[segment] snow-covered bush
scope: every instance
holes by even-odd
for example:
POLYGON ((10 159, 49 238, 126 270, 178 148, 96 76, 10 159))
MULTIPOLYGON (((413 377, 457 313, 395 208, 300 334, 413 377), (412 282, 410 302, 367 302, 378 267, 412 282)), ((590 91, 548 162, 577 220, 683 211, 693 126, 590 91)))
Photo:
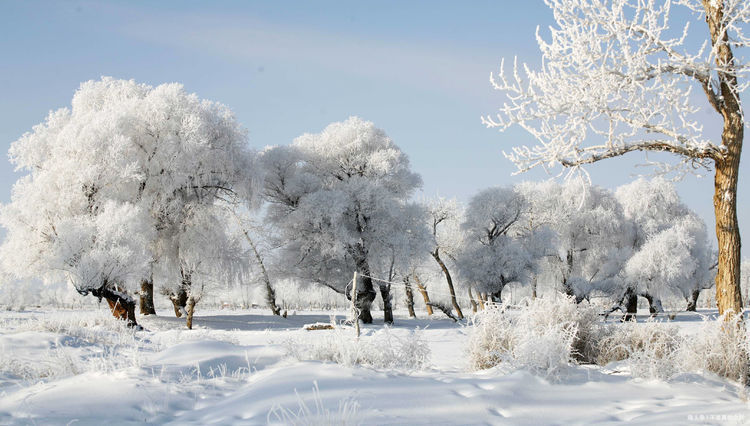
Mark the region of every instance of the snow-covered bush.
POLYGON ((685 336, 678 349, 676 357, 683 371, 690 372, 710 372, 729 379, 747 384, 750 371, 750 346, 745 325, 740 316, 736 315, 726 321, 705 319, 699 333, 685 336))
POLYGON ((386 369, 421 370, 428 365, 430 354, 429 346, 424 341, 420 330, 416 330, 403 338, 396 336, 387 326, 368 335, 364 335, 357 339, 351 330, 335 327, 330 333, 317 331, 315 336, 308 335, 291 337, 282 343, 288 355, 298 360, 314 360, 335 362, 346 366, 361 365, 375 368, 386 369))
POLYGON ((709 372, 742 383, 746 383, 750 369, 750 348, 745 327, 738 316, 727 321, 705 319, 702 327, 695 332, 680 333, 679 327, 661 322, 651 321, 640 324, 632 322, 609 327, 607 335, 599 341, 596 362, 601 365, 623 360, 634 377, 668 379, 680 373, 698 373, 709 372))
POLYGON ((667 379, 680 370, 677 364, 676 353, 681 341, 678 327, 673 325, 655 321, 649 321, 644 323, 627 322, 623 324, 610 326, 606 335, 598 342, 596 362, 601 365, 606 365, 612 362, 623 361, 629 366, 632 375, 636 377, 667 379))
POLYGON ((524 369, 553 378, 558 372, 579 359, 586 359, 592 356, 602 326, 595 309, 585 304, 576 304, 574 297, 561 297, 557 300, 545 297, 532 300, 516 311, 508 305, 490 305, 473 318, 472 330, 469 341, 468 353, 471 368, 476 370, 491 368, 502 363, 512 369, 524 369))

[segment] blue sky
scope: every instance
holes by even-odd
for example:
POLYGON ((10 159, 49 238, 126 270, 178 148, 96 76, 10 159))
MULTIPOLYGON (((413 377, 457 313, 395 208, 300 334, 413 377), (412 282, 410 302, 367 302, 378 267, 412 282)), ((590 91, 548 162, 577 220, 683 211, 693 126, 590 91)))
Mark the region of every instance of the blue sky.
MULTIPOLYGON (((541 170, 513 177, 514 167, 501 153, 518 144, 532 144, 530 137, 518 128, 501 133, 481 125, 480 116, 493 113, 503 100, 489 85, 488 76, 506 56, 538 65, 540 55, 535 42, 535 29, 553 24, 551 13, 541 1, 518 2, 496 1, 446 2, 439 1, 317 2, 79 2, 19 2, 0 1, 0 51, 4 52, 0 67, 0 117, 0 149, 6 151, 13 141, 44 119, 49 110, 67 106, 80 82, 105 75, 153 84, 177 81, 203 98, 219 101, 229 106, 249 132, 253 146, 286 144, 304 132, 318 132, 329 123, 356 114, 381 126, 409 156, 414 168, 424 179, 424 195, 454 197, 465 200, 483 187, 547 178, 541 170)), ((634 153, 625 158, 607 161, 589 168, 594 183, 612 188, 650 170, 634 167, 644 156, 634 153)), ((689 176, 677 186, 688 205, 699 212, 713 231, 712 177, 700 179, 689 176)), ((0 202, 8 202, 12 184, 19 176, 8 162, 0 162, 0 202)), ((742 230, 750 226, 750 214, 741 179, 739 212, 742 230)), ((717 123, 707 123, 707 128, 719 137, 717 123)), ((747 161, 743 161, 741 176, 748 176, 747 161)))

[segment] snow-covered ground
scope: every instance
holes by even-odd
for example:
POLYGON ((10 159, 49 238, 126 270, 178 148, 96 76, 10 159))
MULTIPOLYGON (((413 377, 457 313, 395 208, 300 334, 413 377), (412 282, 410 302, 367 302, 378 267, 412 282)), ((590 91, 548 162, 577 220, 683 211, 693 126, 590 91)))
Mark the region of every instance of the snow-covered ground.
MULTIPOLYGON (((0 424, 250 424, 283 423, 314 424, 559 424, 632 422, 642 424, 739 424, 750 423, 750 407, 745 390, 738 385, 711 375, 684 374, 667 381, 635 379, 622 367, 572 366, 557 379, 547 380, 525 371, 507 372, 500 367, 475 373, 468 370, 465 352, 469 328, 442 318, 412 320, 396 314, 396 324, 384 335, 381 320, 363 328, 363 340, 380 334, 382 343, 424 341, 431 351, 428 363, 422 370, 373 368, 315 361, 299 361, 289 355, 288 346, 308 342, 312 345, 343 339, 355 339, 353 329, 306 331, 303 325, 331 321, 325 312, 296 312, 283 319, 262 311, 201 311, 196 314, 194 330, 185 330, 183 320, 167 316, 138 317, 145 330, 133 332, 108 316, 106 311, 57 311, 43 309, 20 312, 0 312, 0 424)), ((698 317, 683 313, 674 321, 688 331, 698 323, 698 317)))

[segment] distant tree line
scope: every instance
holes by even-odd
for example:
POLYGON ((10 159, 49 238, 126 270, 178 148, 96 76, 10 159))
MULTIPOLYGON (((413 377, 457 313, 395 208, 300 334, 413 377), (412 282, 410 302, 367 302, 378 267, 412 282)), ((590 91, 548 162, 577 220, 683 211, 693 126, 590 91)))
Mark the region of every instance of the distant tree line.
POLYGON ((11 202, 0 209, 0 224, 8 230, 0 251, 0 261, 7 285, 35 277, 50 282, 66 280, 82 295, 90 294, 108 302, 114 315, 136 325, 137 298, 143 315, 154 314, 154 289, 170 298, 177 316, 185 316, 190 329, 196 305, 206 294, 260 274, 269 308, 279 316, 273 282, 283 278, 320 285, 352 298, 363 323, 372 322, 371 306, 378 296, 382 299, 385 322, 393 322, 392 292, 404 290, 410 314, 414 316, 414 293, 419 291, 430 313, 434 306, 459 319, 464 316, 460 301, 467 300, 474 311, 489 302, 500 302, 506 286, 513 283, 529 287, 533 298, 540 292, 559 291, 582 301, 601 296, 611 301, 611 308, 633 313, 639 296, 647 299, 653 312, 662 311, 661 300, 667 297, 683 297, 687 309, 695 310, 699 290, 712 286, 716 262, 703 221, 681 202, 672 184, 664 179, 638 180, 612 192, 582 180, 530 182, 481 190, 465 205, 443 198, 415 200, 422 178, 411 170, 408 158, 380 128, 357 117, 329 125, 320 133, 302 135, 286 146, 274 146, 257 153, 249 148, 247 135, 228 108, 187 93, 179 83, 153 87, 130 81, 107 78, 83 83, 74 96, 71 107, 57 110, 11 145, 10 160, 26 174, 13 187, 11 202), (428 288, 450 294, 450 307, 430 302, 428 288), (353 296, 352 274, 359 276, 353 296))

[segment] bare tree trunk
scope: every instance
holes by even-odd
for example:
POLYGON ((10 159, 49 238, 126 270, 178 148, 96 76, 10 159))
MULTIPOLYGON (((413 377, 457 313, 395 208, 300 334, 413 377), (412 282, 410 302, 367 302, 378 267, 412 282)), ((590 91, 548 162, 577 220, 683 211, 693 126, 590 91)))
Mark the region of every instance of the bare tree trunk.
POLYGON ((471 286, 468 286, 468 294, 472 310, 473 314, 477 312, 477 304, 474 299, 473 296, 471 288, 471 286))
MULTIPOLYGON (((358 319, 365 324, 371 324, 373 320, 371 313, 371 306, 376 297, 376 292, 374 288, 372 278, 370 278, 370 268, 366 259, 363 255, 359 260, 355 259, 357 267, 357 273, 356 296, 354 304, 359 312, 358 319)), ((348 300, 352 298, 350 287, 344 292, 348 300)))
POLYGON ((243 229, 243 233, 252 250, 260 268, 265 287, 266 294, 265 297, 267 306, 271 309, 273 315, 280 316, 281 309, 277 305, 275 291, 271 284, 269 276, 265 267, 265 264, 254 242, 250 236, 247 230, 243 229))
POLYGON ((380 293, 383 301, 384 323, 387 324, 392 324, 393 322, 392 300, 390 292, 390 284, 380 284, 379 287, 380 293))
POLYGON ((531 283, 532 287, 532 299, 536 299, 537 297, 537 276, 536 274, 532 274, 532 279, 531 283))
POLYGON ((477 292, 477 296, 480 309, 483 310, 485 309, 485 299, 482 294, 481 292, 477 292))
POLYGON ((193 316, 195 308, 197 301, 192 295, 190 295, 187 300, 187 307, 186 324, 188 329, 192 329, 193 321, 193 316))
POLYGON ((691 294, 691 296, 688 302, 686 309, 686 311, 692 312, 696 312, 697 308, 697 302, 700 294, 700 290, 699 289, 695 289, 691 294))
POLYGON ((175 316, 178 318, 182 317, 184 311, 187 304, 188 296, 186 289, 180 286, 176 293, 169 294, 169 298, 173 305, 175 316))
POLYGON ((371 324, 373 320, 371 313, 371 306, 376 294, 370 276, 362 276, 361 278, 363 285, 361 286, 362 290, 358 290, 357 299, 355 304, 359 310, 359 319, 365 324, 371 324))
POLYGON ((445 276, 448 286, 451 297, 451 302, 456 313, 459 319, 464 319, 463 315, 459 305, 458 305, 453 284, 452 278, 447 267, 441 259, 439 255, 439 248, 436 248, 432 255, 441 268, 445 276))
POLYGON ((415 273, 414 277, 417 287, 421 294, 424 300, 426 308, 428 315, 432 315, 433 311, 429 296, 427 290, 422 284, 420 280, 416 274, 415 273))
POLYGON ((140 300, 140 313, 143 315, 156 315, 154 303, 154 287, 152 278, 141 282, 140 300))
MULTIPOLYGON (((725 150, 715 162, 715 181, 714 204, 719 255, 716 282, 716 298, 720 315, 729 312, 740 313, 742 309, 740 286, 740 258, 741 242, 736 209, 737 187, 740 159, 744 135, 744 125, 737 84, 736 74, 719 71, 718 75, 720 94, 720 100, 713 105, 723 117, 722 145, 725 150)), ((724 16, 724 3, 711 0, 703 0, 704 7, 712 43, 716 50, 716 63, 721 68, 730 67, 730 71, 736 62, 728 42, 729 38, 723 24, 724 16)))
POLYGON ((572 250, 567 250, 566 261, 567 270, 563 274, 563 283, 562 281, 563 290, 566 295, 575 297, 575 293, 569 281, 573 268, 574 259, 572 250))
POLYGON ((414 302, 413 293, 408 274, 403 280, 405 288, 406 296, 406 303, 410 318, 417 318, 414 310, 414 302))
MULTIPOLYGON (((738 313, 742 311, 742 303, 739 282, 740 278, 741 246, 739 227, 736 211, 736 200, 737 178, 739 163, 739 155, 736 155, 736 161, 730 161, 721 164, 717 162, 716 167, 714 203, 716 219, 716 228, 719 252, 719 261, 716 279, 716 299, 720 315, 729 312, 738 313)), ((742 129, 737 131, 742 134, 742 129)))
POLYGON ((135 308, 136 304, 134 299, 129 296, 126 292, 117 285, 110 286, 106 281, 103 286, 98 289, 91 290, 91 294, 101 300, 102 298, 106 299, 109 306, 114 317, 123 320, 127 321, 127 325, 131 327, 137 327, 135 312, 135 308))
POLYGON ((636 320, 638 300, 637 299, 637 294, 633 290, 629 288, 626 292, 624 300, 626 307, 625 313, 622 319, 624 322, 636 320))
POLYGON ((641 293, 641 296, 647 300, 649 304, 649 308, 650 316, 653 318, 659 313, 663 312, 663 308, 660 300, 654 297, 647 293, 641 293))

